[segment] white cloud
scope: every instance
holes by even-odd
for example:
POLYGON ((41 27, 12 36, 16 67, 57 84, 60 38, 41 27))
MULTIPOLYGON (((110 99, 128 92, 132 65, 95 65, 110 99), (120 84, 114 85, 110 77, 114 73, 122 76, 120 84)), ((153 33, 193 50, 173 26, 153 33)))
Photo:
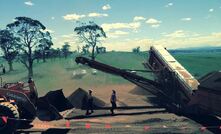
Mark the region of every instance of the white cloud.
POLYGON ((152 25, 156 24, 160 24, 162 22, 153 18, 151 18, 147 20, 146 23, 152 25))
POLYGON ((121 36, 127 35, 130 33, 123 31, 118 30, 113 32, 108 32, 107 35, 108 38, 117 38, 121 36))
POLYGON ((164 37, 177 38, 182 38, 186 37, 190 38, 191 37, 195 37, 199 36, 199 34, 194 32, 181 30, 176 30, 178 31, 175 31, 171 33, 167 34, 164 34, 164 37))
MULTIPOLYGON (((75 13, 71 14, 67 14, 64 16, 62 17, 66 20, 71 20, 76 21, 86 17, 107 17, 108 15, 109 14, 104 14, 93 12, 91 14, 90 12, 87 16, 83 14, 77 14, 75 13)), ((55 19, 53 16, 51 19, 55 19)))
POLYGON ((187 17, 189 18, 181 18, 181 21, 191 21, 193 19, 191 18, 187 17))
POLYGON ((107 17, 108 15, 109 14, 104 14, 98 13, 92 12, 94 13, 90 13, 89 12, 88 17, 107 17))
POLYGON ((107 10, 111 9, 111 7, 108 3, 106 6, 105 4, 102 8, 103 10, 107 10))
POLYGON ((66 35, 61 35, 62 38, 74 38, 74 34, 64 34, 66 35))
POLYGON ((86 17, 86 15, 80 15, 73 13, 75 14, 68 14, 62 17, 66 20, 71 20, 76 21, 82 18, 86 17))
MULTIPOLYGON (((106 42, 105 41, 104 46, 106 46, 108 50, 113 50, 130 51, 135 47, 140 46, 141 48, 141 50, 149 50, 150 46, 153 45, 161 45, 168 48, 169 49, 180 48, 193 47, 212 46, 221 46, 221 32, 217 33, 213 33, 206 35, 202 36, 202 35, 195 36, 195 34, 189 35, 187 36, 184 30, 179 32, 176 32, 177 35, 174 34, 174 36, 165 36, 160 39, 152 39, 148 38, 138 39, 131 39, 119 42, 119 41, 112 42, 114 41, 106 42)), ((195 33, 193 32, 188 32, 191 33, 195 33)))
POLYGON ((212 8, 208 10, 210 11, 208 12, 213 12, 215 10, 212 8))
POLYGON ((157 24, 155 24, 150 26, 153 28, 157 28, 161 25, 157 24))
POLYGON ((52 16, 51 19, 54 20, 56 18, 52 16))
MULTIPOLYGON (((201 36, 197 35, 199 36, 190 36, 186 38, 182 37, 184 38, 172 38, 174 37, 170 38, 165 38, 158 40, 155 41, 155 44, 159 44, 167 47, 173 48, 177 48, 192 47, 198 47, 203 45, 216 46, 220 46, 221 44, 221 33, 212 33, 212 34, 201 36)), ((185 36, 184 34, 183 36, 185 36)))
POLYGON ((163 35, 166 35, 168 33, 166 32, 163 32, 159 34, 163 35))
POLYGON ((112 42, 104 42, 103 45, 104 46, 106 47, 108 51, 113 50, 128 51, 132 51, 133 48, 140 46, 141 50, 146 50, 150 47, 152 43, 152 39, 124 39, 126 40, 112 42))
POLYGON ((114 32, 114 34, 119 35, 127 35, 128 33, 129 32, 125 32, 123 31, 118 30, 114 32))
POLYGON ((174 31, 173 33, 163 35, 166 37, 177 38, 187 37, 186 36, 186 35, 184 31, 182 30, 176 30, 178 31, 174 31))
POLYGON ((212 33, 211 36, 218 38, 220 38, 220 43, 221 41, 221 32, 215 32, 217 33, 212 33))
POLYGON ((23 3, 27 5, 29 6, 33 6, 35 4, 31 1, 27 1, 23 3))
POLYGON ((168 3, 168 4, 164 6, 167 7, 173 6, 173 3, 168 3))
POLYGON ((141 25, 140 22, 133 22, 129 23, 105 23, 100 26, 106 31, 108 31, 116 29, 130 29, 134 30, 138 29, 141 25))
POLYGON ((136 21, 141 21, 147 19, 142 16, 135 16, 133 20, 136 21))
POLYGON ((160 26, 160 22, 161 24, 162 22, 158 20, 153 18, 149 18, 146 22, 148 24, 153 28, 158 28, 160 26))

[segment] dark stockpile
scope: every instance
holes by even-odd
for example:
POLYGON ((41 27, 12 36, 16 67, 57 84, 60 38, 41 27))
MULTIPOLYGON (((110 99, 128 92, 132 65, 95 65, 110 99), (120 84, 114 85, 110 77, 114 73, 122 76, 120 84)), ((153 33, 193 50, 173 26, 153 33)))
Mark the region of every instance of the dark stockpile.
POLYGON ((54 91, 52 91, 48 92, 45 96, 39 98, 37 104, 37 114, 39 119, 42 120, 49 121, 53 120, 57 120, 63 118, 63 117, 58 113, 64 111, 68 109, 73 108, 73 106, 65 97, 62 91, 62 89, 54 91))
MULTIPOLYGON (((70 102, 75 108, 84 109, 86 109, 87 99, 88 93, 84 90, 80 88, 79 88, 68 97, 67 98, 70 102)), ((94 108, 100 108, 105 106, 105 102, 104 102, 101 100, 95 97, 92 98, 94 98, 93 100, 94 108)))
POLYGON ((54 106, 59 112, 65 111, 65 110, 73 108, 73 106, 65 97, 63 93, 62 89, 58 89, 60 90, 52 91, 48 92, 44 97, 46 98, 49 103, 50 104, 54 106))
POLYGON ((200 82, 200 86, 199 84, 200 89, 209 91, 214 92, 220 93, 221 89, 221 72, 213 72, 211 73, 210 73, 206 75, 199 80, 200 82))
POLYGON ((49 121, 61 119, 63 118, 59 113, 59 112, 53 105, 49 104, 46 98, 43 97, 39 98, 39 99, 37 103, 37 116, 40 120, 45 121, 49 121))
MULTIPOLYGON (((80 88, 79 88, 70 95, 69 97, 65 98, 64 93, 63 95, 62 89, 48 92, 45 96, 39 98, 37 104, 37 115, 40 120, 48 121, 57 120, 63 118, 59 113, 60 112, 73 108, 86 109, 88 93, 84 90, 80 88)), ((94 96, 93 105, 94 103, 94 108, 100 108, 105 106, 105 102, 95 97, 94 96)))

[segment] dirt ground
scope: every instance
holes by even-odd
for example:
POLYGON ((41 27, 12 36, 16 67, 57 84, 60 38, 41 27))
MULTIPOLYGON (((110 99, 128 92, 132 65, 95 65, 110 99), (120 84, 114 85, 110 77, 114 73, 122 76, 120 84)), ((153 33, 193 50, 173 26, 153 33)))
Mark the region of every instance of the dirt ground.
MULTIPOLYGON (((109 100, 113 89, 116 90, 118 102, 118 107, 134 107, 130 109, 120 109, 116 110, 116 115, 112 116, 109 110, 97 110, 92 114, 88 116, 85 116, 85 111, 78 109, 74 109, 65 113, 70 120, 66 120, 64 119, 56 121, 48 122, 43 122, 37 119, 33 123, 33 128, 24 131, 29 131, 32 133, 216 133, 216 131, 211 131, 210 129, 206 129, 203 125, 193 120, 183 116, 179 116, 172 113, 167 112, 164 108, 146 108, 149 106, 155 106, 154 101, 158 99, 145 90, 138 87, 132 84, 125 84, 123 85, 100 86, 92 87, 93 91, 93 95, 97 97, 107 103, 107 106, 111 106, 109 100)), ((24 130, 20 130, 18 132, 20 133, 24 130)))

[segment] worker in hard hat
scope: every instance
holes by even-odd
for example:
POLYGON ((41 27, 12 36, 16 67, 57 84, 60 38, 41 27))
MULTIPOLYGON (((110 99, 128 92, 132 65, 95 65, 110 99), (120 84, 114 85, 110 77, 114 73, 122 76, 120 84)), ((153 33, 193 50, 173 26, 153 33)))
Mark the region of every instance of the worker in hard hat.
POLYGON ((34 103, 34 105, 37 101, 38 97, 38 93, 34 82, 32 78, 30 77, 28 80, 29 87, 30 91, 30 98, 34 103))
POLYGON ((87 91, 89 92, 87 100, 87 108, 86 115, 92 114, 94 112, 93 109, 93 101, 92 90, 87 91), (89 112, 90 111, 92 112, 89 112))

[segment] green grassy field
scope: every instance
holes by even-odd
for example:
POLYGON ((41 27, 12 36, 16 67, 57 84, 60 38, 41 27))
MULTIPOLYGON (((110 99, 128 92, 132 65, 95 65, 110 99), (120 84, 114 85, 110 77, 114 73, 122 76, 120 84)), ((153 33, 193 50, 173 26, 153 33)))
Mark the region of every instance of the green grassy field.
POLYGON ((189 72, 197 78, 199 78, 208 73, 212 71, 220 71, 221 69, 221 53, 219 52, 211 53, 207 53, 203 52, 205 53, 200 53, 182 54, 174 54, 174 56, 189 72))
MULTIPOLYGON (((40 62, 34 64, 34 77, 40 96, 51 90, 63 88, 66 91, 70 91, 70 92, 79 87, 88 88, 97 86, 101 85, 120 84, 130 83, 122 78, 101 72, 99 72, 95 75, 92 74, 92 69, 81 65, 77 65, 74 61, 74 56, 65 59, 63 58, 54 60, 48 59, 46 63, 40 62), (83 69, 88 72, 80 78, 73 78, 73 71, 79 72, 83 69)), ((188 70, 194 75, 198 78, 207 73, 213 71, 217 70, 221 70, 221 53, 193 53, 191 54, 174 54, 175 58, 188 70)), ((121 68, 132 69, 137 69, 144 70, 143 64, 141 63, 147 59, 147 53, 142 53, 138 54, 127 52, 109 52, 104 54, 98 55, 97 60, 107 64, 121 68)), ((15 71, 11 72, 7 72, 7 73, 1 76, 5 82, 27 81, 27 71, 21 63, 15 62, 14 67, 15 71)), ((147 77, 151 77, 151 75, 146 73, 141 75, 146 75, 147 77)), ((3 64, 7 65, 6 63, 3 64)))

